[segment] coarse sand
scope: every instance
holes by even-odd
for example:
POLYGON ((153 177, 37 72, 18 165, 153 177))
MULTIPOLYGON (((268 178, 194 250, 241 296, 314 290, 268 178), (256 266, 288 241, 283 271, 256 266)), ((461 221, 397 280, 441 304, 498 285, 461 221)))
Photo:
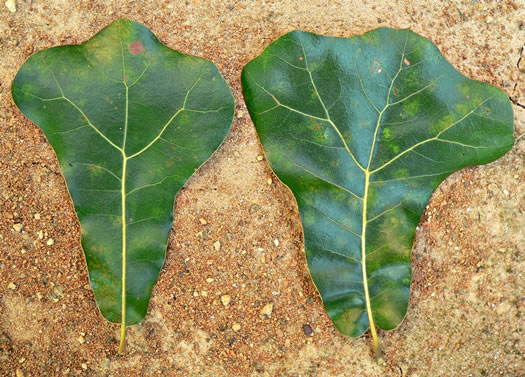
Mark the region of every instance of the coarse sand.
POLYGON ((0 376, 271 376, 525 376, 523 314, 525 222, 525 91, 523 46, 525 39, 525 3, 518 1, 280 1, 53 1, 17 0, 15 13, 0 2, 0 376), (293 195, 270 171, 241 95, 240 74, 243 66, 280 35, 295 29, 337 36, 353 36, 381 26, 408 28, 432 40, 452 64, 465 75, 500 87, 513 99, 516 144, 508 154, 490 165, 465 169, 449 177, 435 192, 419 225, 412 255, 413 277, 411 299, 406 318, 396 330, 380 333, 386 364, 378 365, 372 355, 370 337, 346 338, 339 334, 328 319, 308 272, 303 249, 301 224, 293 195), (117 356, 119 324, 110 324, 97 311, 80 242, 79 225, 54 153, 42 132, 16 109, 9 90, 20 65, 35 51, 60 45, 81 43, 120 16, 144 23, 166 46, 214 61, 230 86, 237 104, 231 132, 216 154, 189 181, 176 198, 174 226, 169 240, 166 262, 152 296, 146 320, 129 328, 128 353, 117 356))

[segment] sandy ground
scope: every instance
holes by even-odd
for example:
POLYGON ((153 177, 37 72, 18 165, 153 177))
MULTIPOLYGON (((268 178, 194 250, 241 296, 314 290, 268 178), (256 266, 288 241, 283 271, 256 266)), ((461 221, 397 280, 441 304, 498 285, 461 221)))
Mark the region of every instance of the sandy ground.
POLYGON ((473 376, 525 376, 523 312, 525 221, 525 97, 523 43, 525 39, 525 3, 505 1, 361 1, 282 1, 124 1, 54 1, 18 0, 16 13, 11 13, 1 1, 0 11, 0 376, 15 376, 473 376), (407 317, 398 329, 381 335, 387 364, 379 366, 371 356, 370 338, 344 338, 332 327, 307 272, 299 215, 291 192, 274 177, 266 161, 256 159, 263 153, 241 95, 240 74, 242 67, 282 34, 296 28, 328 35, 351 36, 382 26, 409 28, 435 42, 450 62, 465 75, 501 87, 514 100, 516 145, 505 157, 487 166, 466 169, 451 176, 438 188, 421 220, 412 256, 413 266, 412 294, 407 317), (168 47, 214 60, 234 92, 237 110, 231 132, 215 156, 196 173, 176 198, 174 227, 169 241, 166 263, 154 292, 146 320, 130 329, 128 354, 117 356, 118 326, 105 321, 96 308, 79 239, 79 225, 55 156, 43 133, 16 109, 9 90, 17 70, 33 52, 62 44, 81 43, 118 17, 132 18, 148 26, 168 47), (272 305, 270 317, 260 314, 268 304, 272 305), (225 307, 219 297, 229 295, 232 301, 225 307), (19 222, 24 225, 20 233, 12 227, 19 222), (313 328, 313 335, 306 335, 305 326, 313 328))

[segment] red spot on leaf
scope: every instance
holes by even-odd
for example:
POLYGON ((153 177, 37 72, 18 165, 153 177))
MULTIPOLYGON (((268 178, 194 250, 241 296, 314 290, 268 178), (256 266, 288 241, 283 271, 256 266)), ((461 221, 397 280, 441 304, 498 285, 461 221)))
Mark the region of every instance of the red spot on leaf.
POLYGON ((131 54, 136 55, 143 53, 145 50, 145 49, 143 45, 140 41, 136 40, 128 45, 129 50, 131 54))
POLYGON ((407 58, 403 58, 405 59, 403 60, 406 65, 409 66, 410 64, 409 60, 407 58))

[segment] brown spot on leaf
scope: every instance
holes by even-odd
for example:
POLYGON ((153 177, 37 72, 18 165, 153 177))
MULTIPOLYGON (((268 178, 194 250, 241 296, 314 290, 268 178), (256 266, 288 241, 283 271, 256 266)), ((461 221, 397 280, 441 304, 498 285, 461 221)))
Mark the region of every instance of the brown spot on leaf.
POLYGON ((143 45, 140 41, 136 40, 128 45, 129 50, 131 54, 136 55, 143 53, 145 50, 145 49, 143 45))

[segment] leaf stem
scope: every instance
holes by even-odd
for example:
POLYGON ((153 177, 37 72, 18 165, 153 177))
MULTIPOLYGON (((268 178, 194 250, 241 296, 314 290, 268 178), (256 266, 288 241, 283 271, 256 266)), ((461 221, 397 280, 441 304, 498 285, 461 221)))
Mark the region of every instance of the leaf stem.
POLYGON ((120 343, 118 351, 118 354, 121 355, 125 353, 126 341, 126 325, 121 323, 120 339, 120 343))
MULTIPOLYGON (((383 364, 384 362, 383 356, 382 353, 381 345, 379 341, 379 339, 376 333, 376 337, 374 343, 374 348, 377 362, 380 364, 383 364)), ((375 332, 375 327, 373 332, 374 334, 375 332)))

